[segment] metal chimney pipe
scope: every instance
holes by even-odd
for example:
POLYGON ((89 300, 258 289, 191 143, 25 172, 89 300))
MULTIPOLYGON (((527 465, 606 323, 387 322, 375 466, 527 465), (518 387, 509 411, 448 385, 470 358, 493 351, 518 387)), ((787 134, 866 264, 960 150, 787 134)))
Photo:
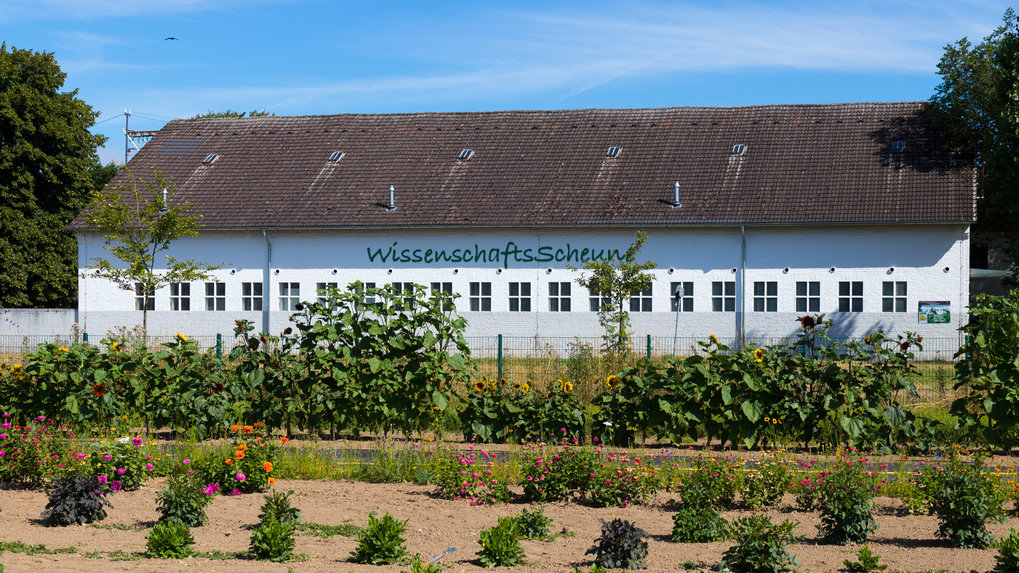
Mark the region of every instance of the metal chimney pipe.
POLYGON ((678 179, 674 183, 674 196, 673 200, 670 204, 671 208, 682 208, 683 204, 679 202, 679 193, 680 185, 678 179))
POLYGON ((385 210, 390 211, 396 210, 395 199, 395 189, 393 185, 390 185, 389 190, 389 203, 385 210))
POLYGON ((168 193, 167 188, 164 187, 162 190, 162 200, 161 207, 159 211, 164 214, 168 211, 167 201, 167 197, 168 193))

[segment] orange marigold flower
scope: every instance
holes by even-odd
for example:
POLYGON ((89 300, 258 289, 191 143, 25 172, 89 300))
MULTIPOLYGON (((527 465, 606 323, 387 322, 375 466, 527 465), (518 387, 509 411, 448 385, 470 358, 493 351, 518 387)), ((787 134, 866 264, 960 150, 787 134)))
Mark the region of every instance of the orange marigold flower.
POLYGON ((271 462, 267 461, 262 464, 262 466, 263 470, 268 473, 272 471, 273 469, 273 465, 271 462))
POLYGON ((272 477, 268 478, 268 483, 270 486, 275 484, 276 483, 276 479, 272 477))
POLYGON ((231 425, 230 430, 234 432, 235 432, 241 429, 241 426, 234 424, 235 425, 231 425))
POLYGON ((264 441, 263 440, 263 438, 259 436, 254 439, 258 442, 264 441))
POLYGON ((228 465, 232 465, 234 462, 234 460, 229 458, 228 457, 225 461, 225 464, 228 465))
POLYGON ((254 423, 253 426, 255 428, 260 428, 264 427, 262 423, 254 423))
POLYGON ((242 427, 242 431, 247 434, 249 434, 253 432, 253 427, 248 425, 242 427))
POLYGON ((287 437, 283 436, 282 435, 279 439, 281 443, 285 444, 289 442, 289 440, 287 437))
POLYGON ((239 450, 234 453, 234 457, 238 460, 242 460, 245 456, 245 452, 240 450, 239 450))
POLYGON ((246 444, 242 443, 237 446, 236 449, 240 451, 246 451, 248 447, 246 444))

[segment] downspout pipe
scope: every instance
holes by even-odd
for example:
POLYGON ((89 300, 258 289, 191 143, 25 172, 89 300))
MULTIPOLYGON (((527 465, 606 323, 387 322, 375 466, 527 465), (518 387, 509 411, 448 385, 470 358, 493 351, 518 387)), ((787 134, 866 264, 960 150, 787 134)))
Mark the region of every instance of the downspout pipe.
POLYGON ((746 308, 746 275, 747 245, 745 229, 745 225, 740 225, 741 239, 740 281, 740 310, 739 317, 737 321, 737 349, 743 350, 746 338, 745 326, 746 308))
POLYGON ((262 332, 269 333, 270 329, 271 307, 270 300, 272 269, 272 244, 264 228, 262 234, 267 246, 266 255, 266 264, 263 273, 262 314, 262 332))

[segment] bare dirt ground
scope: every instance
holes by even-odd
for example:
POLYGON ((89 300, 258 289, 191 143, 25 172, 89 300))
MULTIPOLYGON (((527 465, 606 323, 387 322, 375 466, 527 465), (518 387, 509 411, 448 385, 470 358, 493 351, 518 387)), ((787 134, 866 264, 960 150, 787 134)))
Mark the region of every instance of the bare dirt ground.
MULTIPOLYGON (((154 498, 164 481, 153 479, 136 492, 120 492, 110 497, 113 506, 107 519, 95 526, 45 527, 39 519, 47 499, 43 492, 0 489, 0 540, 46 545, 49 549, 75 546, 75 554, 45 555, 3 554, 0 559, 7 572, 36 571, 59 572, 81 571, 226 572, 334 572, 358 571, 393 572, 409 570, 407 566, 365 566, 350 561, 357 540, 341 536, 324 539, 299 533, 295 552, 308 555, 306 561, 276 564, 241 559, 217 560, 203 559, 163 560, 144 558, 145 536, 158 516, 154 498), (124 551, 134 558, 120 561, 107 552, 124 551), (139 530, 110 529, 113 524, 122 524, 139 530)), ((281 480, 275 487, 282 491, 293 490, 292 503, 300 510, 305 521, 334 525, 349 523, 365 526, 369 512, 389 513, 408 522, 405 537, 408 549, 427 558, 454 546, 458 550, 440 560, 451 572, 483 571, 476 561, 479 531, 495 525, 497 516, 518 514, 525 505, 481 507, 431 497, 432 487, 405 484, 385 485, 350 482, 281 480)), ((647 565, 649 571, 677 571, 715 568, 729 543, 679 544, 669 541, 672 525, 671 512, 662 505, 669 495, 665 493, 649 506, 597 509, 574 504, 547 504, 542 509, 553 521, 553 531, 565 530, 575 534, 550 541, 521 541, 529 564, 505 571, 572 571, 575 565, 589 571, 594 556, 584 554, 601 532, 599 520, 620 517, 633 521, 651 535, 647 565)), ((879 528, 868 545, 891 570, 918 571, 938 570, 986 572, 994 567, 994 550, 954 550, 935 537, 937 519, 927 516, 899 516, 897 500, 879 497, 882 507, 877 516, 879 528)), ((210 524, 193 530, 197 550, 233 552, 247 549, 251 531, 243 527, 257 522, 262 495, 217 498, 208 509, 210 524)), ((768 514, 776 521, 788 518, 799 523, 795 533, 806 535, 806 541, 791 547, 805 571, 840 571, 845 559, 854 559, 858 546, 829 546, 816 544, 817 515, 795 511, 792 497, 787 495, 782 505, 768 514)), ((1008 523, 991 528, 997 537, 1008 533, 1008 523)), ((729 519, 744 512, 725 512, 729 519)))

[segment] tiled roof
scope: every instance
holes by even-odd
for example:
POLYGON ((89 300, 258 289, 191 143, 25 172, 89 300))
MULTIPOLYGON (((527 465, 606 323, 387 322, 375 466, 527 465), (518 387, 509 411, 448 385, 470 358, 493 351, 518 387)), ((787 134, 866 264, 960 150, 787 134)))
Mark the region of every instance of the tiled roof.
MULTIPOLYGON (((173 178, 178 199, 190 201, 206 229, 419 227, 426 226, 499 226, 656 225, 966 223, 975 219, 975 171, 971 165, 956 164, 918 113, 920 102, 702 108, 606 109, 461 113, 384 114, 177 120, 169 123, 128 163, 133 175, 144 178, 154 168, 173 178), (389 185, 394 185, 396 210, 387 210, 389 185), (676 180, 682 208, 670 208, 676 180), (617 158, 605 157, 612 146, 622 147, 617 158), (457 159, 465 148, 475 152, 467 161, 457 159), (328 161, 337 150, 346 153, 339 162, 328 161), (746 145, 743 155, 733 155, 734 145, 746 145), (202 164, 208 154, 220 155, 214 163, 202 164), (901 153, 892 146, 897 140, 905 143, 901 153)), ((123 172, 111 184, 127 181, 123 172)), ((83 226, 81 216, 71 227, 83 226)))

